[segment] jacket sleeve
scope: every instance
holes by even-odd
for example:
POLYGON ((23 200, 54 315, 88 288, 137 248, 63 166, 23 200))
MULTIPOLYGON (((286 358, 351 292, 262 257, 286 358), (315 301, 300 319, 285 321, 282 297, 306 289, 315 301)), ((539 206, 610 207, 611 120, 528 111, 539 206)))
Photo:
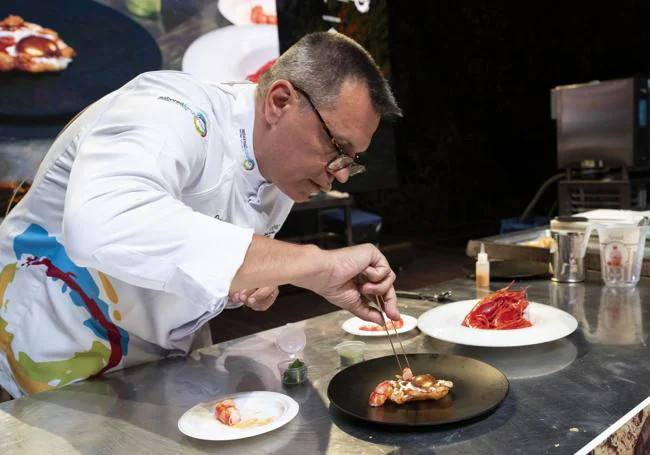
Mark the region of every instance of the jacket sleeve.
POLYGON ((226 303, 230 284, 242 262, 252 239, 253 232, 194 211, 181 201, 183 189, 191 186, 201 175, 206 154, 208 135, 215 134, 214 125, 207 124, 207 135, 203 138, 195 124, 194 113, 177 104, 154 97, 144 99, 133 97, 117 97, 80 140, 77 155, 71 171, 65 202, 62 240, 68 254, 77 265, 94 268, 135 286, 169 292, 217 310, 226 303))

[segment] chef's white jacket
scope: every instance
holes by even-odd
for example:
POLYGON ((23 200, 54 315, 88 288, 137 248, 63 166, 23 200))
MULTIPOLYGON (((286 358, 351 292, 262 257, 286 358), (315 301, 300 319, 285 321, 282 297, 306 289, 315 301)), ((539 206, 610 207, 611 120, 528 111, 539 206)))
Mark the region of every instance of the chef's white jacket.
POLYGON ((63 385, 105 372, 175 354, 186 354, 198 329, 227 306, 229 286, 246 253, 254 233, 273 237, 288 216, 293 202, 260 175, 253 146, 255 85, 246 83, 208 85, 182 72, 161 71, 143 74, 90 107, 57 138, 42 163, 28 193, 0 226, 0 385, 15 397, 63 385))

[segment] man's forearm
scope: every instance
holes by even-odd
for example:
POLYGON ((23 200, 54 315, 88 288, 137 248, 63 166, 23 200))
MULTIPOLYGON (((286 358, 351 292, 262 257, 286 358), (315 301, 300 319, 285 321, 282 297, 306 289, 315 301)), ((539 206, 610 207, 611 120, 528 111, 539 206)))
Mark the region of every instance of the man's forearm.
POLYGON ((318 279, 317 275, 326 273, 327 268, 324 262, 326 254, 323 250, 314 245, 300 245, 267 238, 262 236, 254 235, 243 262, 231 283, 231 292, 243 289, 257 288, 265 286, 276 286, 286 284, 309 288, 310 283, 314 283, 318 279))

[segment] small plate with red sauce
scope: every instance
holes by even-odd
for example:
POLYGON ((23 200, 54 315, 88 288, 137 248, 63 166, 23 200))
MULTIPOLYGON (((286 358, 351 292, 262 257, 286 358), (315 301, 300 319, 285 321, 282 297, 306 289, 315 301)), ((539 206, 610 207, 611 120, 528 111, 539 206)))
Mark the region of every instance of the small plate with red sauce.
POLYGON ((221 441, 241 439, 269 432, 286 425, 298 414, 299 406, 294 399, 284 394, 267 391, 254 391, 248 392, 233 393, 210 401, 197 404, 183 414, 178 422, 178 429, 186 435, 197 439, 221 441), (240 414, 242 420, 234 425, 226 425, 217 419, 215 411, 216 404, 227 400, 232 400, 240 414))
MULTIPOLYGON (((374 323, 366 321, 357 317, 352 317, 344 322, 342 325, 343 330, 353 335, 364 336, 374 336, 376 337, 387 336, 386 330, 384 327, 374 323)), ((410 331, 417 327, 417 318, 405 314, 401 314, 401 322, 391 321, 390 320, 388 328, 391 335, 395 335, 395 330, 393 330, 393 323, 398 334, 410 331)))
POLYGON ((574 332, 578 325, 577 320, 570 314, 557 308, 540 303, 530 302, 526 310, 526 317, 532 325, 524 328, 502 329, 480 329, 463 326, 463 320, 480 300, 474 299, 455 302, 439 306, 424 313, 419 317, 417 325, 422 332, 434 338, 463 345, 491 347, 509 347, 533 345, 553 341, 567 336, 574 332))

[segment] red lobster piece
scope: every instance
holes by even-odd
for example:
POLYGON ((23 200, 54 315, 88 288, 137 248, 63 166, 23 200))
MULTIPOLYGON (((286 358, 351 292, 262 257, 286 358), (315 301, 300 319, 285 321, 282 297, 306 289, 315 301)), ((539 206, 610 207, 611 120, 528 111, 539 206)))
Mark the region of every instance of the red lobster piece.
POLYGON ((231 426, 236 424, 241 421, 241 416, 239 411, 234 400, 227 399, 216 404, 215 409, 215 417, 221 422, 226 425, 231 426))
POLYGON ((531 322, 524 317, 524 312, 529 304, 526 293, 526 287, 518 290, 510 290, 514 282, 508 285, 508 286, 486 296, 479 301, 466 316, 463 321, 462 325, 467 327, 481 329, 494 329, 499 330, 524 328, 532 326, 531 322))

